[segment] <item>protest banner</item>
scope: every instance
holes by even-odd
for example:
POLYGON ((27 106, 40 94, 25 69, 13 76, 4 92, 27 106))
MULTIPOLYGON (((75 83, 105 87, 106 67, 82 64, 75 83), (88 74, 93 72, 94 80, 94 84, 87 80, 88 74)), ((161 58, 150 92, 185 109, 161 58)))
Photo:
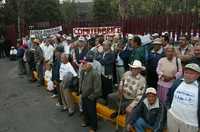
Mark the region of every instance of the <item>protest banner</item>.
POLYGON ((42 38, 42 36, 47 36, 54 35, 62 31, 62 26, 60 26, 56 27, 47 29, 37 30, 30 30, 30 36, 33 35, 34 35, 38 38, 42 38))
POLYGON ((113 34, 113 35, 117 33, 121 33, 121 27, 115 26, 111 26, 107 27, 79 27, 73 28, 73 35, 75 36, 79 36, 94 35, 102 35, 113 34))

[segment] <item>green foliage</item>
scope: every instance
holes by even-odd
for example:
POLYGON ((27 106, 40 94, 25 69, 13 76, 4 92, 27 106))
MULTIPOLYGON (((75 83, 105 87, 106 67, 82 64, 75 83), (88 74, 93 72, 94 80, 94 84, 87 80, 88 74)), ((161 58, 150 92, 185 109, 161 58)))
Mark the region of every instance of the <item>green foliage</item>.
POLYGON ((7 0, 4 9, 5 20, 6 24, 12 23, 16 23, 17 21, 17 17, 20 16, 20 18, 29 23, 41 21, 47 21, 60 20, 61 18, 61 16, 59 6, 59 2, 56 0, 7 0))
POLYGON ((118 5, 119 5, 117 0, 94 0, 93 10, 93 14, 94 20, 101 22, 105 21, 116 20, 118 16, 119 12, 118 11, 118 5))
POLYGON ((66 1, 61 5, 60 10, 62 17, 62 19, 66 22, 70 22, 76 19, 78 15, 77 8, 77 6, 74 0, 72 1, 66 1))
POLYGON ((48 21, 52 21, 59 20, 61 19, 61 15, 59 7, 59 2, 55 0, 27 0, 29 1, 25 1, 24 6, 25 4, 24 8, 26 12, 25 16, 25 20, 28 22, 33 22, 48 21))

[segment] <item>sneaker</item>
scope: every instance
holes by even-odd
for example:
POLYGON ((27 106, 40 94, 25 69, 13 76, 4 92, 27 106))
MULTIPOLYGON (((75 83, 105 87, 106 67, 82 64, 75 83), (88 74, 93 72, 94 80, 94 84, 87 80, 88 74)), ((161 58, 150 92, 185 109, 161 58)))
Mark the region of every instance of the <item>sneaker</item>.
POLYGON ((69 110, 65 107, 64 106, 61 110, 61 112, 67 112, 69 110))
POLYGON ((58 101, 56 104, 57 107, 61 107, 62 106, 58 101))
POLYGON ((57 96, 58 95, 54 94, 50 97, 52 98, 56 98, 57 96))
POLYGON ((69 112, 68 115, 70 117, 74 115, 75 114, 74 110, 73 112, 69 112))
POLYGON ((96 130, 95 130, 91 128, 90 127, 89 132, 96 132, 96 130))

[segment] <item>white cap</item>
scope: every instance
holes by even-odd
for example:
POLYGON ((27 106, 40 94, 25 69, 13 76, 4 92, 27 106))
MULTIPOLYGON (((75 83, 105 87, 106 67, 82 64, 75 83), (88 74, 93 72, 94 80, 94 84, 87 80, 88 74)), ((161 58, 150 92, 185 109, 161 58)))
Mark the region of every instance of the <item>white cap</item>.
POLYGON ((128 34, 128 40, 132 40, 134 37, 132 34, 128 34))
POLYGON ((154 33, 153 35, 152 33, 152 37, 156 37, 160 35, 158 33, 154 33))
POLYGON ((153 94, 157 94, 156 89, 152 87, 148 87, 150 88, 147 88, 145 93, 147 94, 152 93, 153 94))
POLYGON ((72 37, 71 36, 67 36, 66 39, 66 40, 71 41, 72 39, 72 37))
POLYGON ((151 37, 148 33, 147 35, 141 36, 139 36, 141 40, 142 44, 143 45, 144 45, 148 44, 152 42, 151 37))
POLYGON ((85 38, 82 36, 80 36, 78 40, 81 41, 85 41, 85 38))
POLYGON ((31 38, 35 38, 37 37, 33 34, 29 37, 31 38))

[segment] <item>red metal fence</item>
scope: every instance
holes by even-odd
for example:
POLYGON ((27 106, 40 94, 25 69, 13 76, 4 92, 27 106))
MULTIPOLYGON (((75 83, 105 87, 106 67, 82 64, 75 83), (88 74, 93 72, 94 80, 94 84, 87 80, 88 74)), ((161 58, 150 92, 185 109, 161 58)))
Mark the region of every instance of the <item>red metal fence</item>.
MULTIPOLYGON (((63 26, 64 33, 68 33, 66 34, 72 33, 72 29, 75 27, 84 27, 97 26, 95 27, 102 26, 121 26, 124 34, 129 33, 137 34, 152 33, 156 33, 154 32, 160 33, 164 31, 173 32, 173 36, 176 32, 178 34, 187 32, 189 35, 192 31, 194 34, 200 32, 199 27, 200 27, 199 18, 197 14, 194 14, 188 13, 186 14, 176 14, 172 15, 154 16, 136 17, 132 17, 127 20, 116 21, 108 22, 110 21, 100 23, 92 21, 72 22, 73 23, 57 22, 43 22, 31 24, 30 25, 24 24, 21 25, 21 32, 22 36, 27 35, 28 35, 30 26, 36 29, 46 28, 53 27, 61 25, 63 26)), ((10 40, 11 40, 13 46, 15 44, 17 32, 16 31, 16 24, 7 26, 6 38, 10 40)))

